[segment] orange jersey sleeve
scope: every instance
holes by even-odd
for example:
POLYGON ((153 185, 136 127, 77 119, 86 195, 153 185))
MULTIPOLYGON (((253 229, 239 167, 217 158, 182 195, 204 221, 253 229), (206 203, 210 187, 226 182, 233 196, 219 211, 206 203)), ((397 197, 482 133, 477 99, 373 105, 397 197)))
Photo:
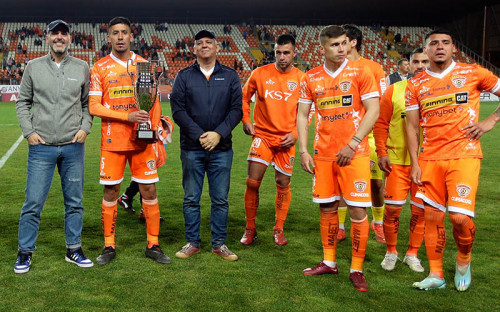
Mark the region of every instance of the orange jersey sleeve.
POLYGON ((243 123, 247 123, 251 122, 251 109, 250 105, 252 101, 252 97, 255 93, 257 89, 255 78, 256 74, 258 68, 253 71, 252 71, 251 75, 245 84, 242 90, 243 95, 242 98, 242 104, 243 116, 242 121, 243 123))
POLYGON ((388 156, 386 143, 389 135, 389 127, 392 117, 393 109, 393 105, 392 101, 394 86, 392 85, 387 88, 386 92, 382 96, 380 102, 380 112, 379 117, 376 122, 373 131, 376 147, 376 151, 379 158, 384 156, 388 156))

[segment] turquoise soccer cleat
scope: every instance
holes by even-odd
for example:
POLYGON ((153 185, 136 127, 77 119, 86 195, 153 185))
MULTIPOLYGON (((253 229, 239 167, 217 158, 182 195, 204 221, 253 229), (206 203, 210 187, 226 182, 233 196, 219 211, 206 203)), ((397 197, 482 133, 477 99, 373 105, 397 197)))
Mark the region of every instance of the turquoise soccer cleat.
POLYGON ((423 280, 422 281, 413 283, 413 287, 420 290, 425 290, 425 291, 429 290, 438 289, 445 289, 446 287, 446 283, 444 278, 438 278, 438 277, 434 275, 430 275, 423 280))
POLYGON ((454 281, 455 281, 455 286, 458 292, 459 291, 465 291, 470 287, 471 281, 471 269, 470 262, 466 267, 464 275, 463 273, 462 275, 461 271, 463 272, 465 267, 457 265, 456 270, 454 281))

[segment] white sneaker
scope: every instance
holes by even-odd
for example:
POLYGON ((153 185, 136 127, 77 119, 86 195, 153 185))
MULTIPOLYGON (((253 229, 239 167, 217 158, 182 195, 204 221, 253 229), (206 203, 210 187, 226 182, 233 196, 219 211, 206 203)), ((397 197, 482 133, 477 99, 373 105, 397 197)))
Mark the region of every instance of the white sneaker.
POLYGON ((397 254, 390 253, 386 253, 384 259, 381 263, 381 266, 384 270, 388 271, 390 271, 394 270, 398 258, 397 254))
POLYGON ((415 256, 405 256, 403 260, 403 263, 407 264, 411 270, 415 271, 416 272, 424 272, 424 269, 421 264, 419 259, 415 256))

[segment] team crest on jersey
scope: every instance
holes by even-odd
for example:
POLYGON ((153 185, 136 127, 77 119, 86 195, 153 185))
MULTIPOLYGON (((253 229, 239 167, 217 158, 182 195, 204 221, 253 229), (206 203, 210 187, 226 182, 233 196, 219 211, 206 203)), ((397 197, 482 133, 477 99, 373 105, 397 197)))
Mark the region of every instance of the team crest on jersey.
POLYGON ((462 184, 460 184, 456 186, 457 192, 460 197, 467 197, 470 193, 471 189, 468 185, 462 184))
POLYGON ((293 91, 297 88, 298 84, 296 81, 288 81, 287 84, 289 90, 292 91, 293 91))
POLYGON ((361 193, 365 191, 367 184, 367 182, 363 181, 355 181, 354 184, 355 188, 358 193, 361 193))
POLYGON ((147 161, 147 166, 149 170, 155 170, 156 166, 155 164, 155 160, 151 160, 147 161))
POLYGON ((459 76, 451 79, 452 84, 457 88, 459 88, 463 87, 466 83, 466 77, 464 76, 459 76))
POLYGON ((346 92, 350 89, 351 85, 351 81, 341 81, 339 85, 342 92, 346 92))

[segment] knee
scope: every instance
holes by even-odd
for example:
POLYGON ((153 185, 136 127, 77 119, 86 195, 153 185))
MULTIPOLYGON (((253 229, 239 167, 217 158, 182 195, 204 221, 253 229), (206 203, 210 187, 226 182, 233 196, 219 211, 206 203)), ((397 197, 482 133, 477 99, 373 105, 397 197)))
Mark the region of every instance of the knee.
POLYGON ((247 189, 253 190, 254 191, 258 191, 260 187, 261 181, 248 178, 247 177, 246 183, 247 189))
POLYGON ((290 183, 290 177, 286 176, 280 176, 275 178, 276 185, 280 188, 284 189, 289 187, 290 183))
POLYGON ((468 226, 471 221, 472 223, 472 218, 469 216, 463 214, 455 213, 450 213, 449 216, 450 220, 454 227, 464 227, 468 226))
POLYGON ((400 206, 386 205, 385 208, 385 215, 390 218, 393 217, 399 217, 400 213, 401 213, 402 207, 400 206))

